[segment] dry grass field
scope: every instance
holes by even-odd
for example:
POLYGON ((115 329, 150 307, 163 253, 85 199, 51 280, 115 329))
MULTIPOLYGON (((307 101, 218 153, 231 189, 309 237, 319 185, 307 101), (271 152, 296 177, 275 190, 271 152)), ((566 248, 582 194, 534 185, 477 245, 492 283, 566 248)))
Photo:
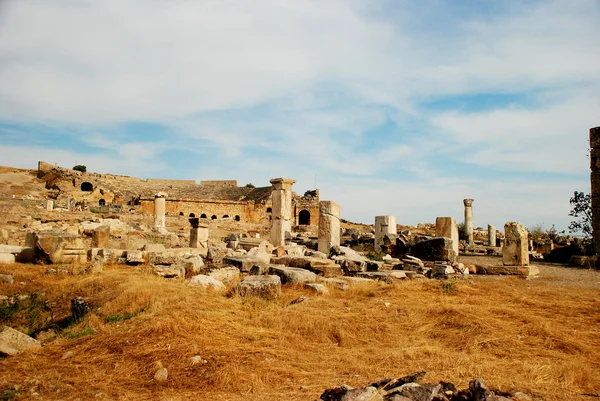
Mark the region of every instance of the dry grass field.
POLYGON ((37 294, 36 301, 10 317, 10 325, 26 331, 46 320, 68 317, 70 299, 75 296, 89 297, 98 308, 81 321, 69 327, 39 351, 0 360, 0 393, 5 399, 94 400, 314 400, 327 388, 343 384, 362 386, 382 378, 400 376, 418 370, 427 370, 426 381, 450 380, 462 388, 474 377, 484 377, 490 387, 506 391, 521 391, 545 400, 585 400, 596 399, 583 394, 600 394, 600 273, 541 265, 541 277, 527 280, 515 277, 479 277, 458 281, 406 281, 391 285, 373 283, 319 297, 313 296, 305 303, 289 305, 292 300, 308 292, 300 288, 284 288, 280 300, 245 299, 205 292, 178 282, 167 281, 142 270, 125 267, 106 267, 104 272, 87 276, 45 275, 46 266, 16 265, 0 267, 0 273, 14 273, 15 285, 0 284, 0 295, 37 294), (152 379, 159 363, 169 370, 168 380, 161 384, 152 379), (199 354, 206 363, 193 364, 189 358, 199 354))

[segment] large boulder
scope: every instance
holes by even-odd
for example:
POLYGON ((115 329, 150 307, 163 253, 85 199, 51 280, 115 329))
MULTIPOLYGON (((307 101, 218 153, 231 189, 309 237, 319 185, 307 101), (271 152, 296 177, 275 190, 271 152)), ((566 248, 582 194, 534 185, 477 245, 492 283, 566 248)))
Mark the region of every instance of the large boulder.
POLYGON ((414 245, 410 250, 410 254, 415 257, 428 261, 446 261, 455 262, 458 256, 453 248, 453 242, 451 239, 444 237, 437 237, 420 242, 414 245))
POLYGON ((260 297, 266 299, 273 299, 278 298, 281 294, 281 281, 278 275, 252 275, 251 276, 247 276, 237 285, 236 290, 237 294, 243 297, 252 296, 260 297))
POLYGON ((33 236, 34 248, 34 261, 38 263, 59 264, 84 264, 87 260, 87 252, 84 248, 82 238, 77 235, 57 230, 35 232, 33 236))
POLYGON ((257 257, 246 255, 241 255, 237 256, 227 256, 222 259, 223 264, 231 265, 237 268, 242 272, 254 274, 262 274, 267 271, 269 263, 264 260, 257 257))
POLYGON ((34 251, 32 247, 28 247, 9 245, 0 245, 0 263, 31 263, 33 260, 34 255, 34 251))
POLYGON ((340 265, 345 274, 351 275, 360 272, 367 272, 367 264, 368 260, 364 257, 360 255, 356 254, 348 254, 346 255, 338 255, 333 257, 333 259, 336 263, 340 265))
POLYGON ((217 290, 221 290, 225 289, 225 285, 220 281, 216 278, 205 275, 194 275, 188 282, 190 285, 203 288, 204 289, 217 290))
POLYGON ((226 267, 215 269, 211 271, 208 275, 222 282, 226 283, 231 281, 235 281, 239 280, 240 276, 240 272, 238 268, 230 266, 226 266, 226 267))
POLYGON ((307 270, 299 268, 283 266, 284 265, 271 265, 269 268, 269 273, 280 277, 282 284, 298 284, 311 282, 315 282, 317 277, 316 274, 307 270))
POLYGON ((326 277, 332 277, 339 276, 343 274, 341 267, 333 261, 328 259, 323 259, 319 257, 305 256, 285 256, 281 257, 273 257, 269 260, 271 264, 286 265, 284 266, 295 267, 305 269, 326 277))
POLYGON ((6 326, 2 326, 0 329, 0 354, 3 354, 13 356, 24 352, 41 348, 41 344, 40 342, 25 334, 6 326))

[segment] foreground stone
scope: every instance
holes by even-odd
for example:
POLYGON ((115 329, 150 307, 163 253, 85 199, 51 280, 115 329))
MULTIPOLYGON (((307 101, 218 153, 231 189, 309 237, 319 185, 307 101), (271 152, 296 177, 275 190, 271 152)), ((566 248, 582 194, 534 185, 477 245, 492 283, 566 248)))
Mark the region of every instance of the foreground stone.
POLYGON ((282 284, 289 284, 291 285, 305 283, 312 283, 316 282, 316 274, 307 270, 299 268, 283 266, 284 265, 271 265, 269 268, 269 273, 275 275, 279 276, 282 284))
POLYGON ((188 283, 193 286, 200 287, 207 290, 221 290, 225 289, 225 285, 220 281, 210 276, 204 275, 195 275, 190 279, 188 283))
POLYGON ((528 238, 528 233, 525 227, 519 223, 515 222, 507 222, 505 225, 505 238, 504 245, 502 249, 503 263, 506 266, 529 266, 528 238))
POLYGON ((2 326, 0 329, 0 354, 12 356, 28 351, 35 350, 41 348, 41 344, 40 342, 25 334, 6 326, 2 326))
POLYGON ((84 248, 82 239, 77 235, 55 230, 50 230, 38 232, 33 234, 34 252, 34 259, 36 263, 61 264, 85 263, 87 259, 87 252, 84 248))
POLYGON ((446 261, 455 262, 458 256, 454 249, 452 239, 444 237, 438 237, 432 239, 423 241, 414 245, 411 249, 411 255, 423 260, 430 261, 446 261))
POLYGON ((250 256, 246 255, 241 255, 239 256, 228 256, 223 258, 222 261, 225 264, 231 265, 237 268, 242 272, 254 274, 262 274, 266 272, 268 268, 268 264, 264 260, 257 257, 250 256))
POLYGON ((251 296, 260 297, 266 299, 273 299, 278 298, 281 294, 281 281, 279 276, 273 275, 260 276, 253 275, 247 276, 237 285, 236 289, 237 295, 244 297, 251 296))
POLYGON ((319 257, 309 256, 284 256, 282 257, 273 257, 269 260, 271 264, 286 265, 284 266, 295 267, 305 269, 326 277, 335 277, 343 274, 341 267, 333 261, 328 259, 323 259, 319 257))
POLYGON ((539 274, 539 269, 536 265, 524 266, 515 266, 493 265, 476 265, 476 274, 501 275, 510 275, 531 276, 535 276, 539 274))

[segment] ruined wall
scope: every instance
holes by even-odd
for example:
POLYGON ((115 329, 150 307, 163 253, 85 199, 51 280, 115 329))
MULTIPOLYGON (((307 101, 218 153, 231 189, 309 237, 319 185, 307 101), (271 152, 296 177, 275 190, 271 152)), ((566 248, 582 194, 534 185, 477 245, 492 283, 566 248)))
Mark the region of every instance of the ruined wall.
MULTIPOLYGON (((239 221, 259 224, 264 223, 269 220, 265 205, 261 203, 256 204, 249 202, 219 201, 200 201, 188 199, 166 199, 166 210, 167 216, 181 216, 188 218, 193 213, 195 217, 203 218, 202 215, 206 215, 206 219, 211 219, 215 215, 217 220, 222 220, 224 216, 228 216, 229 219, 234 220, 236 216, 239 216, 239 221)), ((140 212, 146 215, 152 215, 154 212, 154 200, 146 199, 140 200, 140 212)))
POLYGON ((196 185, 196 181, 194 180, 181 180, 161 179, 149 178, 145 181, 152 184, 169 185, 196 185))
POLYGON ((590 150, 591 184, 591 203, 593 239, 594 249, 596 254, 600 254, 600 127, 590 128, 589 136, 591 152, 590 150))
POLYGON ((206 186, 227 187, 231 187, 233 188, 238 187, 238 183, 237 180, 202 180, 199 185, 206 186))

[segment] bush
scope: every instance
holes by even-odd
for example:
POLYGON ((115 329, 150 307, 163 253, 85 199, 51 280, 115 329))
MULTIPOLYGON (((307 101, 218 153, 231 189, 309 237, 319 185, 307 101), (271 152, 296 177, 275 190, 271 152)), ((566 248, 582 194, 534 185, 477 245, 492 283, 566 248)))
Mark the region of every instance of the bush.
POLYGON ((72 169, 76 171, 79 171, 84 173, 87 172, 87 167, 84 165, 77 165, 72 168, 72 169))

